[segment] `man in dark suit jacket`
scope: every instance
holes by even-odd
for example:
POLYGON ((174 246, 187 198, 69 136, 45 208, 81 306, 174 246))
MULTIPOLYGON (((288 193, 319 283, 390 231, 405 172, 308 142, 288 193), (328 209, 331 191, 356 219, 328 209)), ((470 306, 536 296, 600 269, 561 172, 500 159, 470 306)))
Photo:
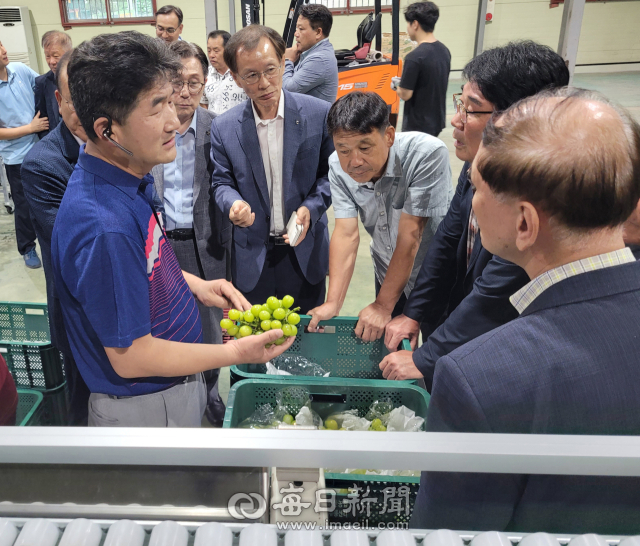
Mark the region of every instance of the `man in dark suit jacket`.
MULTIPOLYGON (((270 296, 282 297, 290 293, 304 312, 324 302, 329 244, 326 211, 331 202, 328 175, 328 159, 334 149, 326 127, 326 119, 330 106, 327 102, 311 97, 282 91, 285 43, 274 30, 253 24, 232 36, 225 48, 224 57, 237 84, 242 87, 250 100, 228 111, 214 120, 211 133, 213 167, 212 186, 216 202, 233 223, 232 280, 251 303, 263 303, 270 296), (296 244, 290 247, 286 226, 295 211, 302 232, 296 244)), ((224 238, 232 237, 229 228, 224 238)))
MULTIPOLYGON (((428 431, 555 434, 640 435, 640 381, 638 374, 640 302, 640 266, 624 243, 622 225, 637 205, 640 193, 640 125, 628 114, 612 106, 605 98, 588 91, 562 88, 520 102, 486 127, 483 144, 473 164, 472 181, 476 191, 473 203, 485 248, 524 268, 532 281, 509 298, 520 317, 466 344, 437 362, 427 424, 428 431)), ((422 479, 410 526, 424 528, 482 529, 565 533, 636 534, 640 531, 640 478, 425 472, 422 479)))
POLYGON ((51 261, 51 241, 54 223, 70 177, 78 159, 80 146, 87 138, 72 105, 68 87, 67 66, 71 53, 70 51, 57 62, 56 104, 59 108, 63 120, 47 137, 35 144, 23 161, 21 171, 25 196, 29 205, 31 216, 41 249, 46 282, 48 308, 52 343, 64 354, 65 372, 70 398, 68 422, 71 426, 86 425, 87 421, 89 391, 78 371, 70 348, 63 320, 60 304, 54 282, 51 261))
POLYGON ((54 129, 61 121, 58 104, 55 95, 57 87, 55 75, 60 59, 64 54, 72 49, 72 42, 69 35, 61 31, 53 30, 45 33, 42 37, 42 46, 44 50, 46 62, 51 70, 43 75, 36 78, 35 99, 36 111, 40 111, 41 117, 48 117, 49 121, 49 128, 37 134, 41 139, 54 129))
POLYGON ((466 81, 460 94, 454 95, 456 113, 452 120, 457 158, 465 161, 449 211, 439 226, 423 262, 421 270, 403 312, 386 326, 385 343, 390 351, 395 351, 403 338, 409 338, 415 350, 421 324, 424 344, 414 352, 397 350, 379 364, 385 378, 398 380, 422 378, 430 392, 435 365, 438 359, 463 344, 515 318, 517 314, 508 301, 509 296, 529 280, 521 268, 497 257, 483 247, 471 208, 473 189, 469 180, 469 169, 479 147, 483 129, 494 111, 503 111, 516 101, 550 87, 560 87, 568 84, 569 74, 562 58, 551 49, 533 42, 518 42, 486 51, 469 62, 463 72, 466 81))
MULTIPOLYGON (((199 107, 208 68, 207 56, 198 45, 183 41, 174 41, 170 47, 181 59, 183 66, 182 75, 183 85, 174 102, 181 125, 176 136, 176 145, 179 152, 175 160, 168 164, 155 166, 152 170, 155 188, 163 207, 163 214, 167 237, 183 270, 206 280, 227 279, 227 250, 219 244, 218 234, 212 231, 220 220, 221 213, 216 214, 215 204, 210 197, 210 182, 213 166, 210 156, 210 126, 216 114, 199 107)), ((208 395, 208 402, 205 414, 212 425, 221 426, 224 419, 225 407, 219 395, 217 384, 220 370, 216 369, 205 372, 208 395)), ((222 309, 198 304, 202 323, 204 343, 222 343, 222 332, 219 324, 223 316, 222 309)), ((229 224, 229 219, 223 219, 225 224, 229 224)))

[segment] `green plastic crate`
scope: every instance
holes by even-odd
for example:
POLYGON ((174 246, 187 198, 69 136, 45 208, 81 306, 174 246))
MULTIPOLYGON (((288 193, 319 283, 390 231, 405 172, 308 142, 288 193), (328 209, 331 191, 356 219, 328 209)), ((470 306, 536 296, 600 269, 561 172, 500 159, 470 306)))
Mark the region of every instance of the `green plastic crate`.
POLYGON ((26 342, 43 344, 47 344, 51 343, 48 315, 47 303, 0 302, 0 341, 7 342, 26 342))
MULTIPOLYGON (((419 484, 419 477, 385 476, 325 473, 326 487, 337 491, 336 509, 329 517, 330 522, 358 522, 362 525, 373 525, 379 523, 408 523, 414 504, 419 484), (371 503, 369 516, 365 507, 360 506, 354 516, 352 502, 345 491, 355 485, 365 490, 369 488, 368 498, 377 498, 377 503, 371 503), (399 496, 401 503, 400 510, 391 511, 390 508, 400 508, 389 499, 385 499, 384 491, 394 487, 397 495, 400 487, 408 488, 401 491, 408 495, 408 507, 404 501, 404 496, 399 496)), ((404 405, 426 420, 430 394, 425 390, 406 382, 370 380, 353 380, 347 383, 338 384, 319 377, 316 381, 296 381, 295 386, 307 387, 311 394, 316 396, 318 402, 311 405, 318 411, 318 405, 333 402, 337 405, 329 409, 321 406, 319 413, 323 419, 329 416, 321 410, 330 412, 357 409, 361 418, 366 414, 372 402, 378 399, 391 399, 395 406, 404 405)), ((246 379, 233 385, 229 393, 223 428, 234 428, 253 413, 258 406, 268 403, 275 407, 277 393, 281 388, 294 386, 289 382, 260 379, 246 379)), ((287 406, 293 416, 299 411, 300 407, 287 406)), ((371 432, 384 438, 385 432, 371 432)))
POLYGON ((42 393, 33 390, 17 389, 18 395, 18 404, 16 414, 16 426, 35 426, 40 424, 39 419, 43 397, 42 393))
POLYGON ((47 305, 43 303, 0 302, 0 354, 6 361, 17 387, 46 391, 59 388, 65 382, 64 365, 60 352, 51 344, 47 305))
MULTIPOLYGON (((298 326, 298 333, 292 346, 285 354, 301 355, 318 364, 332 375, 326 378, 299 376, 266 375, 266 366, 262 364, 245 364, 232 366, 230 370, 230 385, 244 379, 293 380, 326 381, 344 383, 344 379, 371 380, 384 380, 378 365, 389 352, 384 345, 384 338, 368 343, 364 342, 355 336, 354 330, 358 321, 358 317, 337 317, 320 323, 325 329, 324 333, 306 332, 305 328, 312 318, 307 315, 301 315, 301 320, 298 326)), ((411 350, 409 340, 403 340, 402 349, 411 350)), ((416 384, 416 380, 410 380, 406 383, 416 384)))

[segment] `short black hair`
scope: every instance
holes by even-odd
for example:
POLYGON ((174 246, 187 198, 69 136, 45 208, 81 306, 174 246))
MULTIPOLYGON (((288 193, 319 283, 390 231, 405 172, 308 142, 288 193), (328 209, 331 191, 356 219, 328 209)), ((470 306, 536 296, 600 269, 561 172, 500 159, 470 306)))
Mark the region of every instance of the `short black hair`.
POLYGON ((275 49, 279 61, 282 61, 286 49, 286 45, 280 34, 276 31, 268 27, 256 24, 253 24, 241 29, 232 36, 225 47, 223 55, 225 63, 233 73, 237 74, 237 54, 238 50, 243 49, 247 51, 254 51, 258 46, 262 38, 266 38, 271 42, 275 49))
POLYGON ((328 114, 327 123, 328 132, 332 137, 336 132, 343 131, 349 133, 368 134, 375 130, 383 132, 389 125, 389 110, 387 104, 376 92, 358 92, 348 93, 336 101, 332 106, 328 114))
POLYGON ((329 37, 333 22, 333 17, 330 10, 326 6, 319 4, 304 4, 299 11, 299 17, 303 17, 309 20, 311 27, 314 31, 321 27, 324 36, 329 37))
POLYGON ((502 111, 518 101, 544 90, 567 86, 569 82, 569 71, 562 57, 549 47, 529 40, 512 42, 506 45, 487 50, 471 60, 463 69, 463 78, 470 82, 475 83, 486 100, 493 104, 496 110, 502 111))
POLYGON ((222 37, 223 41, 223 46, 226 46, 231 36, 232 35, 228 32, 223 30, 217 30, 210 32, 208 35, 207 40, 222 37))
POLYGON ((69 50, 59 59, 54 77, 56 87, 59 89, 60 87, 60 78, 62 73, 66 73, 67 66, 71 57, 73 50, 69 50))
POLYGON ((115 34, 103 34, 83 42, 73 51, 67 69, 70 92, 73 104, 80 121, 88 137, 94 141, 97 137, 93 127, 95 116, 105 115, 120 124, 124 124, 129 115, 135 107, 141 94, 145 93, 164 80, 168 81, 177 78, 182 67, 180 60, 169 48, 165 42, 136 31, 126 31, 115 34))
POLYGON ((179 21, 179 25, 181 25, 183 21, 183 14, 182 10, 178 7, 171 5, 166 5, 159 8, 156 12, 155 16, 162 15, 173 13, 177 16, 179 21))
POLYGON ((408 23, 418 22, 423 31, 429 33, 434 31, 437 22, 439 18, 439 8, 435 3, 428 1, 416 2, 408 5, 405 11, 405 18, 408 23))
POLYGON ((205 81, 208 73, 208 59, 201 47, 194 43, 192 43, 182 40, 177 40, 169 45, 170 50, 174 53, 181 59, 187 59, 194 58, 199 61, 202 67, 204 79, 205 77, 205 81))

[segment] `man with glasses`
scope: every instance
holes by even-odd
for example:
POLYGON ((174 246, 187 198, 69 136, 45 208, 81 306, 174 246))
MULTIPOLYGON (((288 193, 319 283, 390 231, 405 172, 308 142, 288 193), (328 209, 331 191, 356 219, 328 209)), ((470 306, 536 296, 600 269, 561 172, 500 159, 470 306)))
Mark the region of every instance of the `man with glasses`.
MULTIPOLYGON (((234 225, 231 270, 234 283, 251 303, 261 303, 271 296, 281 298, 290 293, 304 313, 324 302, 329 246, 326 211, 331 202, 328 175, 328 160, 334 148, 325 124, 330 104, 319 99, 282 90, 285 44, 280 35, 272 29, 258 25, 250 25, 231 37, 224 51, 224 59, 238 85, 242 87, 250 100, 213 120, 211 135, 214 166, 212 185, 215 199, 219 207, 234 225), (293 236, 294 229, 300 233, 296 240, 290 240, 288 232, 293 236), (297 218, 288 230, 287 225, 295 213, 297 218)), ((230 226, 223 235, 223 241, 232 237, 230 226)))
POLYGON ((441 223, 424 259, 419 275, 402 314, 386 325, 385 344, 392 353, 380 363, 384 378, 398 380, 424 378, 427 389, 431 388, 436 361, 461 345, 517 317, 517 313, 508 298, 529 281, 523 269, 494 255, 483 248, 476 219, 471 207, 473 192, 469 177, 470 166, 480 146, 483 131, 492 114, 504 110, 517 101, 545 89, 566 86, 569 80, 569 74, 562 58, 548 47, 529 41, 522 41, 485 51, 467 64, 462 73, 466 80, 461 93, 453 95, 455 114, 452 120, 456 157, 465 161, 449 211, 441 223), (422 324, 423 345, 414 352, 397 350, 400 341, 407 337, 415 350, 422 324), (424 340, 424 330, 432 333, 424 340))
POLYGON ((169 44, 182 39, 180 36, 183 30, 183 13, 181 9, 172 5, 165 5, 156 11, 156 36, 169 44))
MULTIPOLYGON (((220 247, 212 232, 215 216, 210 206, 210 179, 213 168, 210 157, 210 127, 215 114, 199 107, 203 92, 207 67, 207 58, 200 46, 184 41, 178 41, 171 44, 170 49, 180 57, 182 65, 181 77, 173 82, 181 89, 173 98, 180 124, 176 134, 176 158, 171 162, 155 166, 152 170, 155 188, 164 206, 165 232, 182 270, 205 280, 226 279, 226 257, 224 248, 220 247)), ((222 426, 225 408, 217 389, 218 370, 212 370, 205 373, 208 394, 207 417, 213 425, 222 426)), ((198 304, 202 322, 204 343, 222 343, 222 334, 219 323, 222 318, 222 309, 198 304)))
POLYGON ((55 75, 55 95, 62 122, 32 148, 25 158, 21 170, 24 192, 29 205, 34 226, 41 249, 46 282, 48 310, 52 344, 64 355, 65 373, 70 400, 67 422, 71 426, 87 425, 87 406, 89 392, 78 370, 72 354, 64 325, 60 303, 55 286, 51 262, 51 245, 53 228, 69 179, 78 160, 80 146, 86 142, 87 136, 81 125, 70 97, 68 82, 67 67, 71 54, 70 50, 58 60, 55 75))

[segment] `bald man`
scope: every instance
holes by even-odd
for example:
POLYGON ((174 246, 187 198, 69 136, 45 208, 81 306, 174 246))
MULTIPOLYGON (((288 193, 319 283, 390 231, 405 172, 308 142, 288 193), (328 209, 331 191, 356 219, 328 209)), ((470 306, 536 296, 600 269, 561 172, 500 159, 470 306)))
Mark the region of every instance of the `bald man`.
MULTIPOLYGON (((640 377, 638 372, 640 305, 640 265, 623 241, 623 225, 635 208, 640 197, 640 126, 626 113, 592 92, 565 89, 522 100, 486 126, 481 147, 472 165, 473 205, 485 249, 524 268, 531 281, 510 298, 520 317, 468 343, 437 361, 426 429, 435 432, 477 432, 547 434, 640 435, 640 377)), ((410 527, 415 528, 483 529, 564 533, 636 534, 640 528, 640 480, 636 478, 425 472, 422 477, 410 527)))

